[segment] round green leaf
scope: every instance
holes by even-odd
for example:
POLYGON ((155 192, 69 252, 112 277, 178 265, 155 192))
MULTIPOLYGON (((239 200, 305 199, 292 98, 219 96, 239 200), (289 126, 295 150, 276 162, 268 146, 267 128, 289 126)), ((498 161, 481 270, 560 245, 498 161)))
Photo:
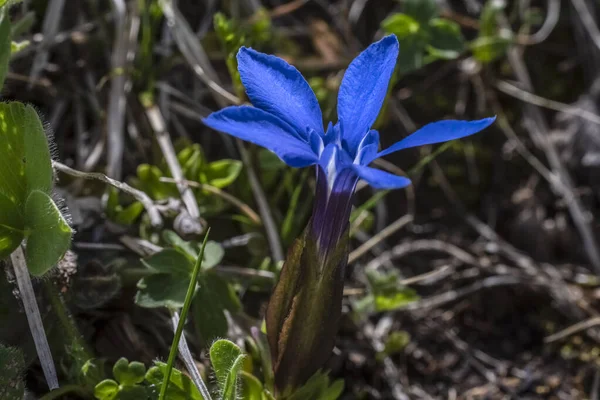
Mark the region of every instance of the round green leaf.
POLYGON ((112 400, 116 398, 118 394, 119 389, 119 385, 115 381, 110 379, 106 379, 95 386, 94 391, 94 395, 97 399, 102 400, 112 400))
POLYGON ((67 222, 62 215, 51 198, 45 193, 35 189, 28 197, 25 208, 25 224, 28 235, 27 239, 26 258, 28 268, 31 274, 37 276, 41 276, 56 264, 62 257, 68 249, 71 242, 72 231, 67 222))
POLYGON ((189 284, 189 277, 185 277, 181 275, 176 275, 161 273, 142 278, 138 283, 138 291, 135 298, 135 303, 142 307, 150 308, 165 307, 177 309, 183 306, 189 284))
POLYGON ((129 363, 126 358, 120 358, 115 364, 113 368, 113 374, 121 386, 133 386, 143 381, 146 371, 145 367, 142 363, 135 361, 129 363))
POLYGON ((224 254, 224 250, 220 244, 214 241, 207 241, 205 249, 202 264, 202 269, 208 269, 213 267, 219 264, 223 258, 224 254))
POLYGON ((172 274, 182 275, 187 277, 193 272, 194 262, 190 257, 181 251, 174 249, 165 249, 141 261, 146 265, 146 266, 155 270, 158 272, 172 274))
POLYGON ((53 183, 53 173, 47 139, 40 120, 35 110, 30 106, 16 102, 0 103, 0 155, 0 191, 20 207, 24 206, 30 192, 37 189, 47 194, 51 191, 53 183))

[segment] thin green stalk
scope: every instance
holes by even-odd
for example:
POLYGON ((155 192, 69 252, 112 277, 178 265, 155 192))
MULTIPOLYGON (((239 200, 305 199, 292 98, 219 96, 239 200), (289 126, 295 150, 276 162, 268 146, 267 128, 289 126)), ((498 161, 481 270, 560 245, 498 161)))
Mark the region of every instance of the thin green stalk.
MULTIPOLYGON (((170 379, 174 361, 178 351, 179 344, 183 331, 188 311, 190 307, 197 283, 198 274, 201 268, 204 252, 210 231, 209 227, 205 236, 202 247, 195 264, 191 279, 180 315, 179 321, 170 350, 166 369, 159 397, 159 400, 164 400, 170 379)), ((210 394, 208 392, 204 386, 204 388, 198 388, 207 393, 201 393, 205 400, 211 400, 210 394)))

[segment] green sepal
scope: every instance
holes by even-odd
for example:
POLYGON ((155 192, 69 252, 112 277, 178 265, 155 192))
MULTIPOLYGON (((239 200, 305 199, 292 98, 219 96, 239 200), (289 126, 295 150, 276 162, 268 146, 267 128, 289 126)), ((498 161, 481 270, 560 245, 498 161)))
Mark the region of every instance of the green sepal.
POLYGON ((294 242, 282 269, 280 277, 268 304, 266 315, 267 335, 271 352, 276 389, 279 396, 284 398, 303 384, 322 367, 329 358, 334 345, 340 317, 343 291, 344 274, 348 255, 348 231, 344 234, 334 249, 325 252, 319 249, 315 239, 310 236, 311 227, 310 223, 301 237, 294 242))

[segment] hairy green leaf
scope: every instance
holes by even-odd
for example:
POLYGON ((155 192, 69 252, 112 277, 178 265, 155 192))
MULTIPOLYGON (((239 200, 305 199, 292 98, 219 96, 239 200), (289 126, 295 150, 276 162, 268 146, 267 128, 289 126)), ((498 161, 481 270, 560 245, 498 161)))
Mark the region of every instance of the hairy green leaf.
POLYGON ((56 264, 70 247, 72 231, 68 224, 50 197, 45 193, 39 190, 34 190, 28 197, 25 208, 25 224, 28 232, 26 254, 27 265, 31 274, 35 276, 41 276, 56 264))
POLYGON ((222 339, 214 342, 210 349, 210 359, 216 376, 217 382, 221 391, 223 400, 235 400, 237 393, 237 377, 241 368, 243 360, 245 356, 239 347, 229 340, 222 339))
POLYGON ((30 191, 39 190, 45 193, 49 193, 53 184, 51 160, 47 140, 42 125, 36 112, 31 106, 16 102, 0 103, 0 155, 0 191, 20 207, 24 206, 30 191))
MULTIPOLYGON (((189 377, 176 369, 172 369, 167 392, 166 398, 170 400, 204 400, 200 393, 189 377)), ((146 380, 156 387, 160 387, 163 381, 167 365, 166 363, 156 361, 154 367, 150 368, 146 374, 146 380)))

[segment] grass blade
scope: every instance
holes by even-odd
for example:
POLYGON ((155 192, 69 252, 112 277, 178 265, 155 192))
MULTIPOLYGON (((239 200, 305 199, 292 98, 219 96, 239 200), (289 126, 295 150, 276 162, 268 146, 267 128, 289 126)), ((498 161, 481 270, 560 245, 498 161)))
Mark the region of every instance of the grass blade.
MULTIPOLYGON (((209 227, 204 239, 201 250, 196 261, 184 303, 177 326, 171 347, 166 370, 159 397, 159 400, 164 400, 170 379, 174 361, 179 347, 179 343, 182 335, 186 319, 192 300, 195 290, 198 276, 202 263, 205 248, 210 231, 209 227)), ((205 400, 211 400, 211 398, 207 388, 203 381, 200 379, 201 383, 198 388, 205 400)))

